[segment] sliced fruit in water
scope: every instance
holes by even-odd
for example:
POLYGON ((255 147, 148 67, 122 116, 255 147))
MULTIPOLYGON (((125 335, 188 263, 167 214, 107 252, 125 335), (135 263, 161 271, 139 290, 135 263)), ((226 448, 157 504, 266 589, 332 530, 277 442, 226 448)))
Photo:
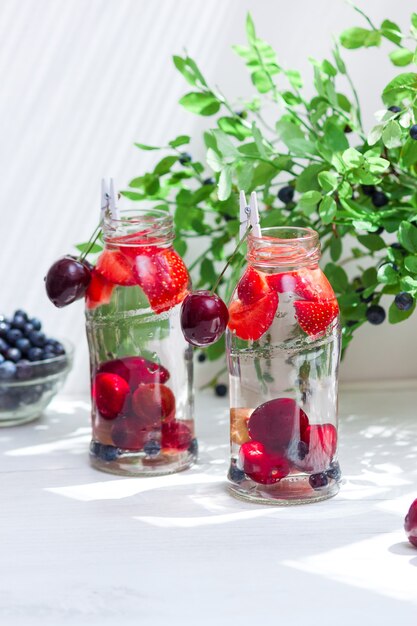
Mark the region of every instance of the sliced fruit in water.
POLYGON ((104 250, 98 260, 95 269, 98 273, 111 283, 118 285, 131 286, 137 284, 133 275, 131 263, 127 259, 122 253, 116 250, 104 250))
POLYGON ((228 326, 230 330, 235 332, 238 337, 244 340, 258 340, 268 329, 272 324, 278 305, 278 296, 275 291, 271 291, 252 305, 245 304, 240 300, 233 301, 229 307, 229 319, 228 326))
POLYGON ((310 336, 315 336, 324 333, 328 326, 336 317, 338 315, 339 309, 336 299, 328 301, 295 301, 294 306, 297 320, 301 328, 310 336))
POLYGON ((161 365, 139 356, 130 356, 105 362, 100 365, 98 369, 98 373, 106 372, 116 374, 120 376, 129 384, 132 391, 135 391, 139 384, 158 383, 166 383, 170 376, 168 370, 161 365))
POLYGON ((112 440, 115 446, 126 450, 137 451, 141 451, 149 435, 149 431, 141 428, 138 419, 132 415, 127 417, 119 418, 113 425, 111 433, 112 440))
POLYGON ((269 286, 280 293, 291 292, 307 300, 334 300, 335 296, 332 288, 328 280, 322 271, 318 268, 302 268, 296 271, 279 273, 266 275, 266 279, 269 286))
POLYGON ((258 301, 270 291, 267 283, 265 277, 258 272, 253 267, 249 266, 239 281, 237 289, 238 296, 243 304, 252 304, 258 301))
POLYGON ((91 280, 86 292, 86 305, 88 309, 93 309, 104 304, 108 304, 110 302, 114 286, 115 285, 102 276, 94 269, 91 271, 91 280))
POLYGON ((151 383, 149 384, 140 384, 134 393, 132 399, 132 407, 140 422, 145 426, 155 425, 156 427, 160 426, 161 421, 168 421, 174 419, 175 415, 175 398, 173 393, 170 388, 163 384, 157 383, 151 383))
POLYGON ((293 456, 291 453, 291 458, 298 468, 305 471, 317 473, 327 470, 332 460, 337 448, 337 432, 335 426, 329 423, 323 424, 313 424, 308 426, 304 431, 300 439, 306 446, 303 450, 303 452, 300 456, 300 446, 297 451, 293 456))
POLYGON ((161 431, 162 435, 162 441, 161 439, 162 448, 171 448, 180 450, 184 450, 188 449, 193 437, 191 429, 184 423, 176 420, 163 422, 161 431))
POLYGON ((251 413, 253 413, 253 409, 249 408, 232 408, 230 411, 230 430, 231 442, 240 445, 250 440, 250 437, 248 431, 248 421, 250 417, 251 413))
POLYGON ((290 398, 276 398, 257 407, 253 412, 249 419, 248 426, 248 431, 251 439, 261 442, 267 450, 285 452, 292 440, 303 440, 304 433, 309 424, 308 418, 306 414, 298 405, 294 399, 290 398))
POLYGON ((93 390, 92 394, 99 412, 106 419, 114 419, 121 414, 130 390, 128 383, 121 377, 116 374, 108 373, 98 373, 94 379, 93 390))
POLYGON ((263 444, 257 441, 250 441, 242 445, 239 452, 239 462, 247 476, 257 483, 264 484, 274 484, 289 474, 290 468, 288 461, 283 455, 276 453, 269 453, 263 444))

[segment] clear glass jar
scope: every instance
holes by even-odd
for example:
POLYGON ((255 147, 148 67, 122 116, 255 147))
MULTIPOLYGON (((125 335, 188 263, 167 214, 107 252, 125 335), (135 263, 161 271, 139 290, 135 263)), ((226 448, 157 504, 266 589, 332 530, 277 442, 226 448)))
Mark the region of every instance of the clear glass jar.
POLYGON ((292 504, 322 500, 335 495, 339 490, 340 470, 337 460, 337 382, 340 353, 339 309, 332 287, 318 266, 320 247, 317 233, 309 228, 264 228, 262 238, 248 236, 247 266, 233 293, 229 307, 230 317, 226 340, 230 385, 231 464, 228 476, 232 494, 247 500, 271 504, 292 504))
POLYGON ((122 212, 121 220, 105 219, 103 229, 105 248, 98 259, 86 297, 86 324, 90 356, 93 434, 90 450, 91 465, 101 470, 122 475, 163 475, 186 469, 197 459, 197 442, 194 435, 193 404, 193 356, 192 349, 182 335, 180 324, 181 303, 190 287, 188 273, 182 260, 172 246, 174 236, 172 219, 166 212, 156 210, 146 211, 122 212))

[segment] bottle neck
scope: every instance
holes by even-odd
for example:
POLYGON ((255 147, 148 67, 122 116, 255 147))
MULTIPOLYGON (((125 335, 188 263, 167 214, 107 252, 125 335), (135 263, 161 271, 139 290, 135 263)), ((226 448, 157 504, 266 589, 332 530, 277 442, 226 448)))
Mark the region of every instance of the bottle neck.
POLYGON ((154 209, 150 210, 142 209, 126 210, 121 212, 119 219, 114 219, 107 213, 104 218, 103 223, 103 232, 104 242, 108 245, 116 244, 118 246, 150 246, 167 247, 171 245, 175 236, 172 216, 165 211, 154 209))
POLYGON ((262 228, 262 237, 255 237, 249 232, 247 259, 250 265, 254 265, 263 270, 279 271, 317 265, 320 258, 320 245, 317 232, 309 228, 288 227, 262 228))

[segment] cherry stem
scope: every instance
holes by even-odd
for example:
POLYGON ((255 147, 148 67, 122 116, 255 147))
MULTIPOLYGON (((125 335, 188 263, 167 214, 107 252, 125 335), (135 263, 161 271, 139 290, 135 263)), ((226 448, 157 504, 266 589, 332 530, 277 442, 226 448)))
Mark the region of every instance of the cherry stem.
POLYGON ((102 232, 101 227, 97 226, 93 233, 93 234, 90 238, 88 247, 84 252, 79 255, 78 260, 79 262, 83 262, 97 241, 102 232), (99 231, 96 233, 97 229, 99 231))
POLYGON ((218 286, 222 278, 230 264, 233 259, 239 250, 241 246, 246 238, 250 229, 251 229, 251 225, 249 225, 246 230, 244 234, 236 246, 236 247, 231 255, 228 260, 222 271, 218 277, 214 285, 210 291, 212 295, 215 293, 218 286))

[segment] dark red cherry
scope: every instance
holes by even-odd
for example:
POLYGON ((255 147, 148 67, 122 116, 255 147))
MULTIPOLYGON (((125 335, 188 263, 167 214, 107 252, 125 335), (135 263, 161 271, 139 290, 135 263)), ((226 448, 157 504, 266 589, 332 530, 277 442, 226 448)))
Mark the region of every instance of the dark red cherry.
POLYGON ((413 546, 417 547, 417 498, 411 505, 407 515, 406 515, 404 523, 404 528, 407 535, 409 541, 413 546))
POLYGON ((80 261, 68 255, 58 260, 50 267, 45 278, 45 285, 47 294, 52 303, 59 308, 64 307, 83 297, 90 282, 91 278, 91 272, 88 264, 84 261, 80 261))
POLYGON ((229 317, 227 306, 220 297, 206 290, 198 290, 187 295, 183 302, 181 310, 181 323, 182 331, 186 340, 191 344, 198 347, 203 347, 211 344, 217 341, 223 334, 227 325, 229 317))

